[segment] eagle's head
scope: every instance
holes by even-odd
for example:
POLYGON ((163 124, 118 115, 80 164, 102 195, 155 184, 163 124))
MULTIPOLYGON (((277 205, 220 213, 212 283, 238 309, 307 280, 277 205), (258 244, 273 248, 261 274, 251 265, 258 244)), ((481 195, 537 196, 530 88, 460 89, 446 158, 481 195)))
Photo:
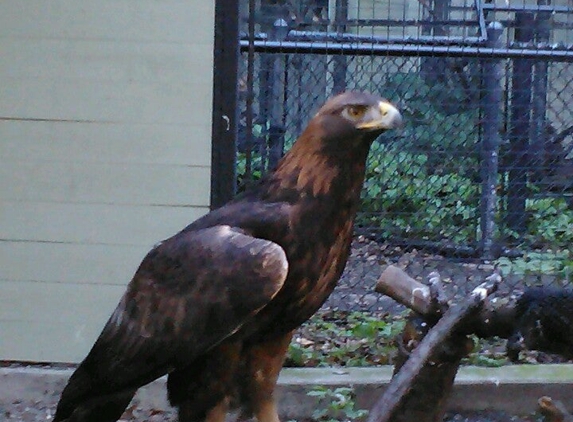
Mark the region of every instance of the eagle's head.
POLYGON ((322 139, 332 141, 354 139, 365 140, 371 142, 382 133, 387 130, 398 128, 402 126, 402 118, 398 109, 386 100, 378 96, 369 93, 350 91, 338 95, 327 101, 320 109, 309 126, 318 126, 322 139))
POLYGON ((333 97, 325 103, 311 120, 306 128, 279 164, 271 179, 279 182, 281 188, 290 189, 294 187, 296 192, 311 192, 312 196, 332 194, 336 189, 338 196, 344 196, 347 190, 353 198, 357 198, 363 181, 367 155, 371 144, 382 132, 402 126, 402 118, 398 110, 386 100, 372 94, 350 91, 333 97))

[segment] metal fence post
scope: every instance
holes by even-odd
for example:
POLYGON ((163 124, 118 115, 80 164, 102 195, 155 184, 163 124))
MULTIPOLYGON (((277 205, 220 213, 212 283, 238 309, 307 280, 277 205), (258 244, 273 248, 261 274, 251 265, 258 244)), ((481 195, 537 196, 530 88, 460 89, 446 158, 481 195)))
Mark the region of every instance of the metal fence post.
MULTIPOLYGON (((266 54, 261 57, 260 101, 261 107, 259 119, 265 126, 268 122, 267 140, 266 144, 261 145, 261 172, 264 172, 268 163, 268 169, 275 167, 283 153, 284 145, 284 114, 285 100, 283 97, 284 91, 286 62, 283 55, 272 54, 266 55, 266 54)), ((281 17, 277 17, 267 28, 269 36, 269 40, 281 42, 286 36, 289 30, 288 23, 281 17)))
MULTIPOLYGON (((546 118, 548 81, 548 60, 537 60, 534 65, 534 69, 532 93, 532 116, 531 133, 530 137, 531 141, 529 163, 536 178, 542 179, 547 172, 547 164, 545 159, 547 135, 546 118)), ((551 23, 551 12, 547 11, 539 11, 536 15, 535 25, 536 33, 536 43, 546 44, 550 41, 551 23)), ((549 3, 549 0, 538 0, 538 5, 545 5, 549 3)))
MULTIPOLYGON (((346 56, 340 55, 334 55, 333 60, 334 65, 333 72, 333 93, 343 92, 346 88, 347 62, 346 56)), ((346 32, 346 23, 348 11, 348 0, 335 0, 335 6, 334 19, 336 32, 340 34, 346 32)))
MULTIPOLYGON (((501 59, 486 59, 482 62, 484 94, 482 98, 483 122, 483 138, 481 144, 481 166, 482 188, 480 204, 481 249, 484 258, 489 259, 493 258, 492 248, 495 234, 495 217, 497 206, 497 199, 496 188, 498 180, 498 173, 500 137, 499 130, 501 125, 502 107, 502 75, 503 69, 501 59)), ((487 26, 488 47, 495 48, 501 47, 501 37, 504 28, 500 22, 492 22, 487 26)))
POLYGON ((213 79, 212 149, 211 192, 211 209, 217 208, 234 197, 236 181, 236 144, 238 120, 238 94, 237 90, 238 76, 239 45, 238 2, 229 2, 222 0, 217 0, 215 5, 214 71, 213 79))
MULTIPOLYGON (((283 154, 284 150, 284 137, 285 133, 284 124, 286 100, 286 92, 285 87, 286 81, 287 57, 284 55, 276 55, 271 58, 269 84, 269 92, 270 120, 268 134, 268 170, 275 168, 283 154)), ((289 27, 287 22, 282 18, 274 20, 270 35, 270 39, 276 41, 283 41, 286 37, 289 31, 289 27)))
MULTIPOLYGON (((513 60, 511 100, 511 117, 509 133, 510 142, 508 189, 506 222, 509 228, 521 234, 525 232, 526 224, 525 204, 528 194, 527 180, 529 140, 532 82, 532 59, 518 58, 513 60)), ((534 14, 530 12, 516 12, 515 31, 515 40, 520 43, 527 43, 533 41, 534 27, 534 14)))

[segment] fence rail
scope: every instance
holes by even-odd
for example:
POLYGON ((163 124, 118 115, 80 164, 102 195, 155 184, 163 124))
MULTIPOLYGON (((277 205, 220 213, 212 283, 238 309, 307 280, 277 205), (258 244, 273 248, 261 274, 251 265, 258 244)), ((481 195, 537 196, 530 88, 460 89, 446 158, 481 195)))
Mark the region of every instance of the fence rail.
POLYGON ((416 56, 423 57, 451 57, 468 58, 527 59, 548 60, 558 62, 573 62, 573 49, 566 49, 558 47, 550 48, 541 45, 539 49, 520 47, 518 43, 506 48, 497 48, 475 45, 421 45, 413 43, 362 44, 328 41, 277 41, 255 40, 251 42, 242 38, 240 45, 241 52, 248 52, 250 48, 254 53, 267 54, 311 54, 328 55, 388 57, 416 56))

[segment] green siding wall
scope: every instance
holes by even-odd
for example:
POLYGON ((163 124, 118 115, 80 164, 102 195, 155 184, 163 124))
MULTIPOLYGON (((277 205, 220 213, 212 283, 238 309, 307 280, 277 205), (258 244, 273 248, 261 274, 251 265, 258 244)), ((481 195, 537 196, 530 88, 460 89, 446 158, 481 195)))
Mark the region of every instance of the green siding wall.
POLYGON ((149 248, 209 210, 214 14, 214 4, 189 0, 104 0, 96 2, 81 0, 29 0, 25 2, 2 2, 0 9, 0 360, 76 362, 84 357, 123 292, 125 286, 149 248))

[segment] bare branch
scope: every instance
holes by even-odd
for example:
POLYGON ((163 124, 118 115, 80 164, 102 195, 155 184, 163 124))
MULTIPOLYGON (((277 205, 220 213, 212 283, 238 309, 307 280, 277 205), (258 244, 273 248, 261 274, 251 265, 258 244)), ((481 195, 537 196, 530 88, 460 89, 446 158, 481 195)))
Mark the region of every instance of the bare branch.
MULTIPOLYGON (((458 332, 457 328, 469 318, 473 318, 480 309, 488 294, 493 290, 493 283, 487 282, 475 289, 469 297, 463 300, 461 304, 452 306, 428 333, 413 351, 408 359, 393 378, 388 388, 372 409, 369 417, 368 422, 394 422, 400 415, 399 409, 405 401, 418 399, 411 396, 412 387, 418 382, 420 377, 427 376, 423 369, 428 367, 430 358, 435 355, 440 346, 447 345, 448 339, 457 344, 459 339, 452 340, 452 333, 458 332)), ((457 370, 458 361, 454 369, 454 375, 457 370)))
POLYGON ((427 315, 433 312, 434 308, 432 304, 430 288, 412 278, 401 269, 390 264, 381 274, 375 287, 375 291, 388 296, 411 309, 423 315, 427 315))

